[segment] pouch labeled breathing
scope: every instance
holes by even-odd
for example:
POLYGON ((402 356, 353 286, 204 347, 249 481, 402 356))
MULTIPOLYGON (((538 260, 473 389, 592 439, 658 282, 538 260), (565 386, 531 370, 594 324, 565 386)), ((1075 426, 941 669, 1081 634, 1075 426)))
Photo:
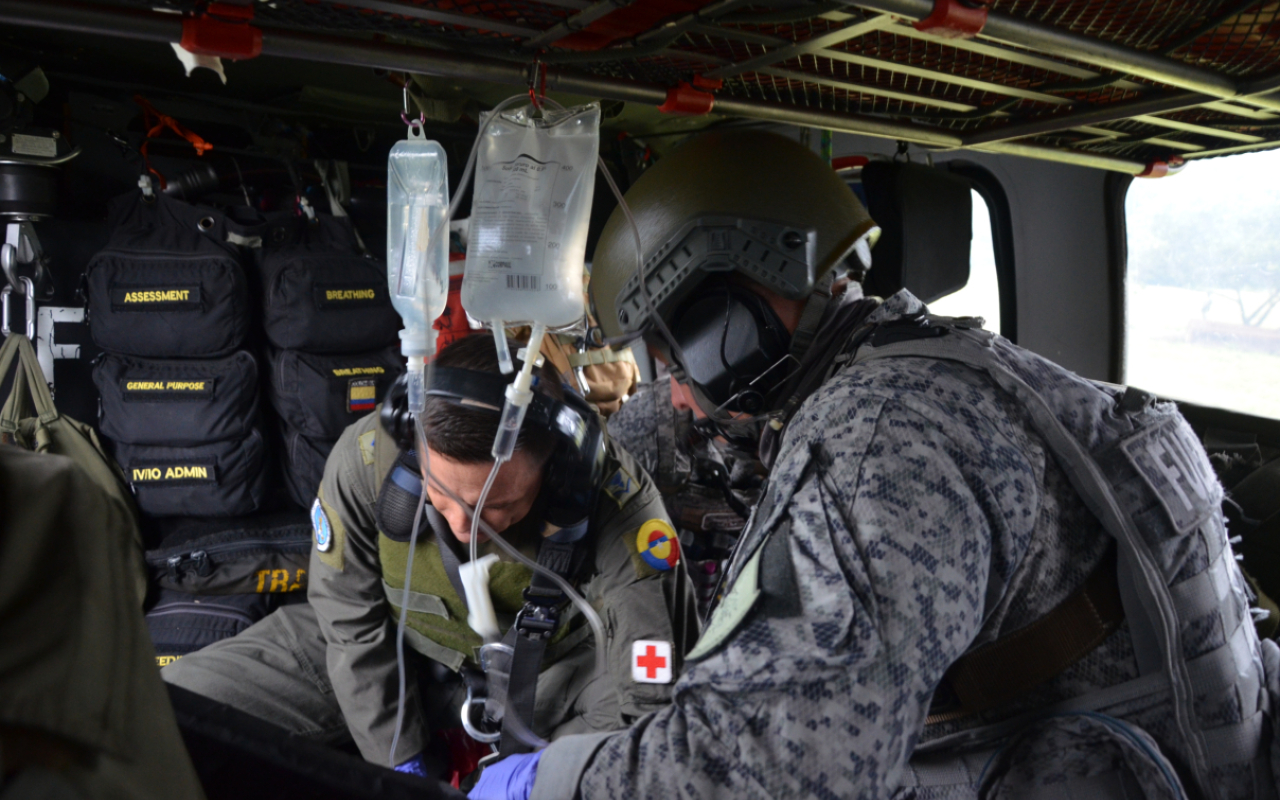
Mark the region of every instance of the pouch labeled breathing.
POLYGON ((583 316, 583 268, 599 141, 600 105, 595 103, 567 109, 545 108, 541 117, 531 116, 532 106, 499 114, 485 123, 478 148, 469 241, 462 295, 463 306, 472 317, 486 321, 501 320, 509 324, 540 323, 552 329, 577 323, 583 316))

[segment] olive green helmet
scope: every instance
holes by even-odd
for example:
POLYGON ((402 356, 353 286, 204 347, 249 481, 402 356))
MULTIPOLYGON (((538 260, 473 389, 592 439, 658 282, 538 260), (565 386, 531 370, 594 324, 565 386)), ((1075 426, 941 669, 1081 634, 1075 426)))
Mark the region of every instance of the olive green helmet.
POLYGON ((625 197, 638 229, 649 297, 645 298, 637 279, 636 237, 621 206, 614 211, 601 234, 593 258, 591 297, 604 336, 618 337, 648 328, 651 305, 665 320, 709 274, 739 272, 787 298, 807 298, 860 242, 863 253, 880 231, 849 187, 820 157, 793 139, 758 129, 728 128, 699 135, 657 162, 635 182, 625 197))

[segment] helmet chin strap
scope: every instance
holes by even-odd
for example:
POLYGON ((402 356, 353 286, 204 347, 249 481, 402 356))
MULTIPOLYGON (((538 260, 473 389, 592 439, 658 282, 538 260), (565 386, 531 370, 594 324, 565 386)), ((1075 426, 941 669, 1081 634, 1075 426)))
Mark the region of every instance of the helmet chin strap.
POLYGON ((816 282, 803 308, 798 326, 792 334, 789 354, 798 364, 802 361, 813 342, 821 322, 832 299, 832 288, 842 270, 832 269, 816 282))

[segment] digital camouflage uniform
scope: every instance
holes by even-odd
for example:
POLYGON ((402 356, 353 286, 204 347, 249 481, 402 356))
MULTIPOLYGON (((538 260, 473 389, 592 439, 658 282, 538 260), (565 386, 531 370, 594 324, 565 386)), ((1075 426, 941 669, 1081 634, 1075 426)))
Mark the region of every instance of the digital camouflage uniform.
MULTIPOLYGON (((428 527, 418 538, 406 641, 408 680, 405 720, 395 759, 389 759, 399 698, 395 632, 408 547, 380 534, 374 517, 380 489, 398 454, 393 441, 380 429, 376 412, 347 428, 328 461, 313 516, 323 548, 312 545, 307 606, 283 608, 239 635, 187 656, 164 670, 165 679, 274 722, 294 732, 333 742, 350 735, 367 761, 396 765, 424 750, 432 728, 457 728, 464 688, 459 681, 436 683, 414 651, 453 671, 473 658, 481 638, 466 626, 466 609, 446 575, 437 545, 428 527)), ((676 570, 658 571, 640 556, 636 537, 644 522, 667 519, 655 486, 626 453, 611 446, 589 533, 595 542, 580 590, 604 618, 609 676, 595 676, 594 644, 584 619, 571 608, 562 618, 561 634, 548 647, 537 689, 533 730, 548 739, 568 733, 616 729, 670 701, 670 685, 633 683, 631 666, 633 640, 672 641, 676 660, 696 634, 693 621, 678 617, 686 600, 676 570)), ((503 630, 512 624, 529 572, 486 542, 480 553, 498 552, 503 561, 491 571, 491 591, 503 630)), ((540 524, 536 505, 527 518, 504 533, 509 540, 534 557, 540 524)))
POLYGON ((631 454, 653 478, 661 493, 668 513, 679 532, 683 554, 691 578, 697 590, 700 610, 705 612, 735 541, 745 525, 746 515, 738 511, 750 509, 758 499, 764 467, 756 459, 721 442, 713 442, 691 431, 694 413, 673 407, 670 379, 661 375, 657 380, 639 385, 633 396, 608 419, 609 436, 631 454), (729 505, 724 492, 733 492, 738 508, 729 505))
MULTIPOLYGON (((562 738, 542 753, 532 798, 801 798, 976 797, 969 787, 939 793, 914 788, 925 774, 919 751, 931 742, 959 742, 983 725, 1136 678, 1140 671, 1127 622, 1084 658, 1000 711, 927 726, 931 699, 945 672, 963 653, 1038 621, 1081 586, 1109 554, 1114 542, 1084 505, 1018 402, 980 372, 955 362, 923 358, 887 358, 838 369, 800 408, 788 426, 766 490, 732 563, 727 590, 677 684, 673 705, 642 720, 625 733, 562 738)), ((985 752, 969 769, 974 777, 988 764, 1016 765, 996 781, 1048 784, 1108 767, 1082 742, 1104 725, 1094 716, 1072 716, 1035 744, 1039 752, 985 752), (1034 756, 1054 769, 1016 771, 1020 758, 1034 756)), ((1045 395, 1074 396, 1081 379, 1025 350, 1005 349, 1045 395)), ((1119 703, 1108 711, 1142 727, 1177 764, 1167 701, 1136 706, 1119 703)), ((1212 778, 1224 798, 1257 797, 1246 768, 1221 770, 1212 778)), ((918 300, 902 291, 873 312, 869 320, 882 321, 923 309, 918 300)), ((1097 410, 1081 402, 1064 422, 1087 439, 1097 410)), ((1149 797, 1164 797, 1148 764, 1133 769, 1149 797)), ((1208 628, 1185 647, 1219 645, 1223 633, 1208 628)), ((1113 737, 1136 753, 1151 742, 1140 734, 1113 737)), ((1226 705, 1195 708, 1202 715, 1239 713, 1226 705)), ((1226 604, 1243 604, 1241 592, 1226 586, 1226 604)), ((998 796, 1067 797, 1030 792, 998 796)), ((1187 569, 1206 566, 1191 557, 1187 569)))

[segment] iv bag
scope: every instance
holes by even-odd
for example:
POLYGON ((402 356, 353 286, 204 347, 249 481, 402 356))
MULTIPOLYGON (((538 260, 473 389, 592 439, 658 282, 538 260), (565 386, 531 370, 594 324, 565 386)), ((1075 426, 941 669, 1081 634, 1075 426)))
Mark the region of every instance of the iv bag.
POLYGON ((409 128, 408 138, 398 142, 391 148, 388 164, 388 221, 387 254, 388 281, 392 303, 402 319, 405 328, 401 333, 403 355, 419 358, 433 354, 432 322, 443 313, 447 299, 449 230, 441 224, 448 206, 448 179, 446 153, 439 143, 426 139, 420 126, 415 124, 409 128))
POLYGON ((500 320, 512 325, 541 323, 551 329, 577 324, 584 315, 584 259, 599 142, 600 104, 593 103, 568 109, 545 108, 541 118, 532 118, 527 107, 482 123, 461 304, 472 317, 489 322, 500 320))

